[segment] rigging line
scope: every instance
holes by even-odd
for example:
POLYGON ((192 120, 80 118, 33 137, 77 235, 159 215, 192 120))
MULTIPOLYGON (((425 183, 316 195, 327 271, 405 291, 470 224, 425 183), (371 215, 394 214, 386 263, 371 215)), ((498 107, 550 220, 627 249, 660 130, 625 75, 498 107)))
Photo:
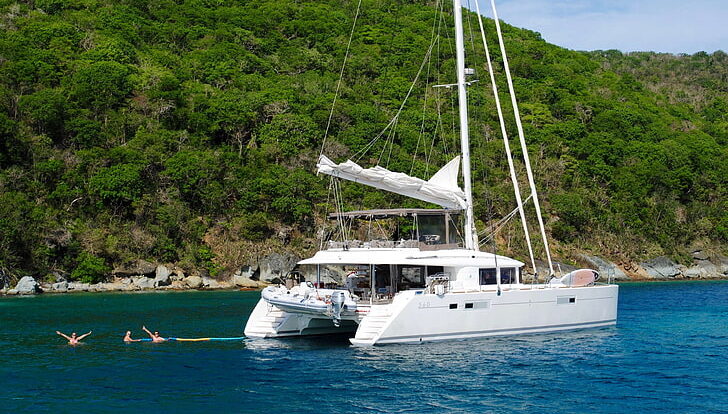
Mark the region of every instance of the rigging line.
POLYGON ((338 95, 342 84, 343 76, 351 45, 361 6, 363 0, 359 0, 358 3, 352 27, 348 41, 338 81, 332 105, 328 119, 322 144, 319 158, 323 155, 334 111, 338 95))
POLYGON ((325 237, 326 217, 326 213, 328 212, 331 193, 332 191, 332 187, 333 183, 332 182, 334 177, 332 176, 332 180, 330 180, 326 203, 324 213, 324 223, 322 226, 322 231, 319 250, 323 250, 324 239, 325 237))
POLYGON ((529 183, 533 197, 533 201, 548 262, 550 272, 549 276, 554 275, 554 270, 544 224, 537 192, 531 167, 524 134, 518 107, 505 49, 501 30, 495 5, 495 0, 491 0, 491 6, 494 14, 494 18, 503 60, 504 70, 507 80, 513 108, 518 133, 529 183))
MULTIPOLYGON (((432 59, 431 54, 427 63, 427 70, 425 78, 425 83, 423 105, 421 127, 413 157, 412 163, 409 175, 412 176, 414 169, 417 156, 419 149, 420 143, 424 135, 427 103, 429 87, 429 82, 432 59)), ((436 30, 439 14, 435 11, 431 33, 431 44, 434 42, 436 34, 435 30, 436 30)), ((435 6, 436 11, 439 8, 440 0, 437 0, 435 6)))
MULTIPOLYGON (((511 219, 517 212, 518 214, 518 207, 517 207, 503 217, 497 222, 495 226, 499 227, 503 224, 511 219)), ((532 194, 524 200, 524 205, 532 198, 532 194)), ((484 230, 479 233, 479 236, 482 236, 486 234, 486 230, 484 230)))
MULTIPOLYGON (((394 125, 394 128, 396 128, 396 124, 405 106, 407 101, 411 95, 414 88, 418 80, 431 53, 435 43, 431 43, 427 52, 412 83, 403 101, 394 117, 380 134, 368 144, 366 148, 368 148, 386 132, 387 128, 394 125)), ((355 154, 361 157, 363 154, 359 155, 359 153, 355 154)))
MULTIPOLYGON (((529 253, 534 272, 536 271, 534 254, 524 208, 517 176, 515 169, 506 127, 499 95, 489 51, 487 44, 482 18, 479 8, 479 1, 475 1, 482 41, 486 57, 487 65, 497 110, 498 117, 505 148, 512 183, 514 188, 514 192, 529 253)), ((497 16, 495 20, 497 22, 497 16)))
MULTIPOLYGON (((486 235, 485 231, 479 233, 479 236, 483 236, 481 243, 482 244, 486 243, 488 240, 492 240, 492 237, 497 233, 504 228, 507 223, 513 218, 518 211, 518 207, 509 213, 500 220, 493 226, 496 228, 486 235)), ((530 197, 524 201, 526 202, 532 197, 528 196, 530 197)))

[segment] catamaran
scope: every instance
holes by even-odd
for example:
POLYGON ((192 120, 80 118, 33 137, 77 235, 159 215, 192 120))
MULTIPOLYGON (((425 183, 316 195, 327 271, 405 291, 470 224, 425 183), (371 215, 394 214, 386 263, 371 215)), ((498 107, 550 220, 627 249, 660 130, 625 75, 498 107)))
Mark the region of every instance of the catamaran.
POLYGON ((272 338, 339 333, 348 333, 352 344, 359 346, 463 339, 502 335, 528 334, 610 326, 616 324, 618 292, 617 284, 598 282, 599 274, 592 269, 581 269, 556 277, 529 158, 495 4, 490 0, 531 194, 523 201, 516 174, 478 3, 476 10, 517 205, 516 211, 520 216, 533 271, 537 269, 523 205, 533 200, 550 274, 540 282, 536 273, 527 281, 523 262, 491 252, 481 252, 474 219, 469 142, 467 88, 474 83, 467 78, 474 72, 466 67, 461 0, 453 0, 457 83, 445 86, 457 88, 461 154, 445 165, 427 181, 377 165, 367 169, 350 160, 337 164, 322 153, 317 164, 317 172, 439 205, 440 209, 407 208, 336 212, 329 215, 338 223, 342 240, 329 240, 314 256, 298 262, 299 272, 292 273, 284 284, 265 288, 245 327, 247 338, 272 338), (369 236, 360 240, 351 236, 355 228, 369 236), (381 228, 381 221, 397 221, 397 227, 381 228), (458 184, 461 165, 463 189, 458 184), (375 235, 393 235, 386 238, 375 235))

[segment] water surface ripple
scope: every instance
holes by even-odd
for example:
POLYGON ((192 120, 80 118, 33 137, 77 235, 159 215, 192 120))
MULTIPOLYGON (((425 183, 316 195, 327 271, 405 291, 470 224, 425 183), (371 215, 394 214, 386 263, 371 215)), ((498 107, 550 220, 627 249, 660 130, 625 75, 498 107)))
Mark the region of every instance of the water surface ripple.
POLYGON ((549 412, 728 412, 728 282, 694 282, 621 285, 618 327, 564 333, 425 344, 360 348, 350 347, 346 337, 157 344, 141 343, 126 345, 120 340, 127 328, 140 337, 142 323, 171 337, 241 336, 243 325, 258 299, 259 292, 210 292, 49 295, 0 299, 0 395, 4 412, 115 412, 121 409, 136 411, 153 409, 168 412, 422 413, 549 412), (52 332, 94 332, 82 347, 69 347, 52 332))

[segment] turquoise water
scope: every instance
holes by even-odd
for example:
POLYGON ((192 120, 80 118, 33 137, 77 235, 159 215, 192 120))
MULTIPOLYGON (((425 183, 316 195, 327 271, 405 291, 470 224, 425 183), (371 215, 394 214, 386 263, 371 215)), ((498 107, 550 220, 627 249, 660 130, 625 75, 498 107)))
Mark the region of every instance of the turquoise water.
POLYGON ((0 412, 105 412, 155 410, 163 412, 283 412, 300 413, 357 412, 569 412, 728 412, 728 282, 630 284, 621 286, 618 327, 556 334, 369 348, 351 348, 345 338, 330 338, 229 342, 121 343, 126 328, 140 338, 142 324, 165 335, 183 337, 240 336, 246 319, 259 297, 259 292, 203 292, 115 294, 82 294, 0 299, 0 412), (95 330, 84 346, 70 347, 54 334, 54 330, 84 332, 95 330))

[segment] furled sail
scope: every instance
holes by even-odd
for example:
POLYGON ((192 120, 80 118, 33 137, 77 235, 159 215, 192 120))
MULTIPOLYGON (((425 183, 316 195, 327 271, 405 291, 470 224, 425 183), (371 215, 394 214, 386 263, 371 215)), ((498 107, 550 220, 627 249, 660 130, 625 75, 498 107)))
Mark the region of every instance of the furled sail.
POLYGON ((334 162, 324 155, 321 155, 317 164, 318 172, 392 192, 439 205, 445 208, 458 209, 465 209, 467 205, 464 192, 458 186, 457 182, 460 160, 459 155, 444 166, 427 181, 402 173, 394 172, 380 166, 369 168, 363 168, 351 160, 338 164, 334 162))

